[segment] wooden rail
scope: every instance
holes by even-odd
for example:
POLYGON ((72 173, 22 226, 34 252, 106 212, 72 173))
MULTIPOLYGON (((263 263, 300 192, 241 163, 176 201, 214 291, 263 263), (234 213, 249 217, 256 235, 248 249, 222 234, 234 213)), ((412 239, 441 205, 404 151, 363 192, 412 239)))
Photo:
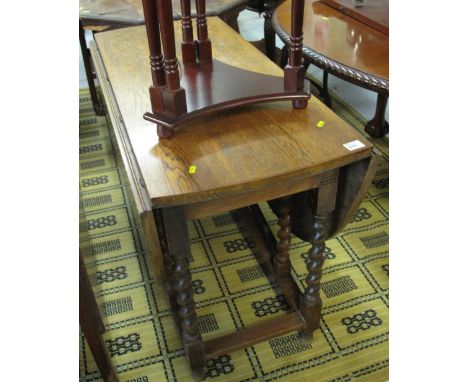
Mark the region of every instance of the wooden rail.
POLYGON ((294 312, 285 316, 283 315, 254 326, 223 336, 205 342, 205 353, 208 360, 225 354, 229 354, 234 351, 265 341, 272 338, 305 328, 305 323, 300 312, 294 312))

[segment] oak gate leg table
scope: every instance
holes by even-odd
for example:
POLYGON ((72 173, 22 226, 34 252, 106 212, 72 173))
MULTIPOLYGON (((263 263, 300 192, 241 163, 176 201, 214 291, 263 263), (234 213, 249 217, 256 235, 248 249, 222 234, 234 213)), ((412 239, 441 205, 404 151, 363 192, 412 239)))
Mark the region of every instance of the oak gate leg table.
MULTIPOLYGON (((330 6, 319 0, 305 0, 304 21, 303 56, 306 64, 312 64, 322 69, 324 73, 321 95, 330 107, 331 103, 327 89, 327 82, 329 73, 349 82, 377 93, 377 101, 375 115, 365 126, 365 131, 374 138, 381 138, 388 133, 389 127, 385 119, 385 110, 387 105, 389 93, 389 35, 370 26, 330 6)), ((275 9, 270 23, 264 26, 273 29, 286 46, 290 45, 290 14, 291 0, 286 0, 275 9)), ((268 52, 274 51, 274 34, 272 38, 270 33, 266 33, 268 52)), ((388 8, 388 0, 369 1, 363 6, 370 6, 377 3, 388 8)), ((346 1, 351 4, 351 0, 346 1)))
MULTIPOLYGON (((95 32, 145 24, 142 0, 80 0, 79 27, 80 46, 81 50, 89 89, 94 109, 97 115, 103 115, 102 106, 97 94, 94 83, 94 75, 89 51, 85 39, 84 30, 86 29, 95 32)), ((245 9, 247 5, 247 0, 206 0, 206 16, 218 16, 228 25, 239 33, 237 20, 239 13, 245 9)), ((174 20, 182 19, 181 0, 172 0, 172 6, 174 14, 174 20)), ((190 9, 195 10, 194 0, 190 9)), ((195 11, 192 11, 192 17, 196 16, 195 11)))
MULTIPOLYGON (((166 290, 194 378, 202 379, 207 360, 292 331, 300 331, 304 338, 310 338, 319 325, 321 305, 319 291, 325 239, 349 218, 364 194, 374 172, 376 161, 371 144, 318 100, 312 97, 305 109, 293 109, 290 102, 276 102, 248 106, 194 119, 178 127, 173 139, 158 139, 155 125, 143 119, 143 114, 151 107, 147 89, 151 82, 145 26, 140 26, 99 33, 90 48, 103 92, 107 119, 111 125, 114 142, 120 153, 119 159, 138 216, 141 220, 141 230, 148 254, 159 277, 166 285, 166 290), (221 213, 237 209, 255 236, 265 238, 263 261, 276 277, 291 307, 287 314, 209 341, 203 341, 198 323, 187 256, 189 252, 187 221, 221 213), (293 223, 291 214, 295 196, 311 191, 316 197, 310 233, 312 245, 305 290, 302 294, 289 273, 291 266, 288 250, 293 223), (277 243, 255 204, 262 201, 271 201, 279 217, 280 228, 277 243)), ((213 58, 227 64, 274 76, 283 77, 283 71, 217 18, 210 18, 208 25, 210 35, 219 37, 212 40, 213 58)), ((181 23, 175 22, 177 54, 180 58, 181 23)))

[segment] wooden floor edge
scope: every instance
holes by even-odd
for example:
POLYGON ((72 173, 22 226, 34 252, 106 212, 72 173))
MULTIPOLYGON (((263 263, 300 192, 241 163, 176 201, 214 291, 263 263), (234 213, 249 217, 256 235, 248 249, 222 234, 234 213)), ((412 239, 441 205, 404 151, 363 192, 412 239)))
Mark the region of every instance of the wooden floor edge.
POLYGON ((283 315, 269 320, 257 325, 223 336, 210 340, 205 342, 205 354, 207 359, 215 358, 224 354, 228 354, 236 350, 242 349, 247 347, 287 333, 305 328, 305 322, 300 312, 296 311, 285 316, 283 315))

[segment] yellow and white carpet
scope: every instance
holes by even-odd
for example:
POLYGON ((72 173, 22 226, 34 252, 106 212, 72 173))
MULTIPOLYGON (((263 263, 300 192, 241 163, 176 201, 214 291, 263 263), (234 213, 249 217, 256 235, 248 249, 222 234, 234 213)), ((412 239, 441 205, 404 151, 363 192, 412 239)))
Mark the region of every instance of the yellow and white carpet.
MULTIPOLYGON (((322 286, 323 311, 320 329, 315 332, 313 341, 309 344, 302 343, 295 332, 209 361, 205 380, 220 381, 355 381, 388 381, 388 280, 389 270, 388 247, 388 139, 373 140, 383 159, 366 198, 344 231, 338 236, 327 241, 322 286)), ((87 268, 107 331, 103 336, 121 382, 191 381, 190 371, 163 292, 156 282, 140 241, 119 171, 105 118, 94 115, 88 89, 80 90, 80 183, 92 245, 93 256, 86 259, 87 268)), ((246 232, 240 231, 230 214, 190 222, 191 256, 190 263, 198 315, 204 339, 218 336, 286 312, 287 303, 274 284, 267 278, 255 259, 255 245, 246 232)), ((100 376, 84 337, 80 332, 80 381, 101 381, 100 376)), ((306 274, 305 255, 311 245, 294 238, 291 249, 294 276, 303 282, 306 274)), ((338 98, 333 97, 334 111, 360 131, 366 122, 338 98)), ((261 206, 275 233, 278 228, 275 217, 266 206, 261 206)))

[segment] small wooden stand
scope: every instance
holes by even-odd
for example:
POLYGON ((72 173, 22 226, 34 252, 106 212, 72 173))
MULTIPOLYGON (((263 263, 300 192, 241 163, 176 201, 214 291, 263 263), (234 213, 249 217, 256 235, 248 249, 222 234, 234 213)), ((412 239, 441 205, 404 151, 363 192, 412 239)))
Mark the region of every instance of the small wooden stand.
MULTIPOLYGON (((289 62, 284 71, 284 79, 254 72, 226 64, 213 57, 208 31, 207 18, 205 12, 205 0, 196 0, 197 20, 197 40, 194 41, 190 5, 190 0, 181 0, 182 22, 182 63, 180 72, 176 54, 171 0, 143 0, 143 4, 150 55, 150 60, 153 82, 149 89, 152 111, 144 114, 144 119, 156 123, 159 138, 172 138, 175 127, 192 118, 206 114, 255 103, 283 100, 292 100, 294 108, 301 109, 306 107, 310 95, 304 88, 304 69, 302 55, 302 31, 304 7, 304 0, 292 0, 292 38, 295 44, 291 44, 289 62)), ((233 44, 232 49, 237 49, 233 44)))

